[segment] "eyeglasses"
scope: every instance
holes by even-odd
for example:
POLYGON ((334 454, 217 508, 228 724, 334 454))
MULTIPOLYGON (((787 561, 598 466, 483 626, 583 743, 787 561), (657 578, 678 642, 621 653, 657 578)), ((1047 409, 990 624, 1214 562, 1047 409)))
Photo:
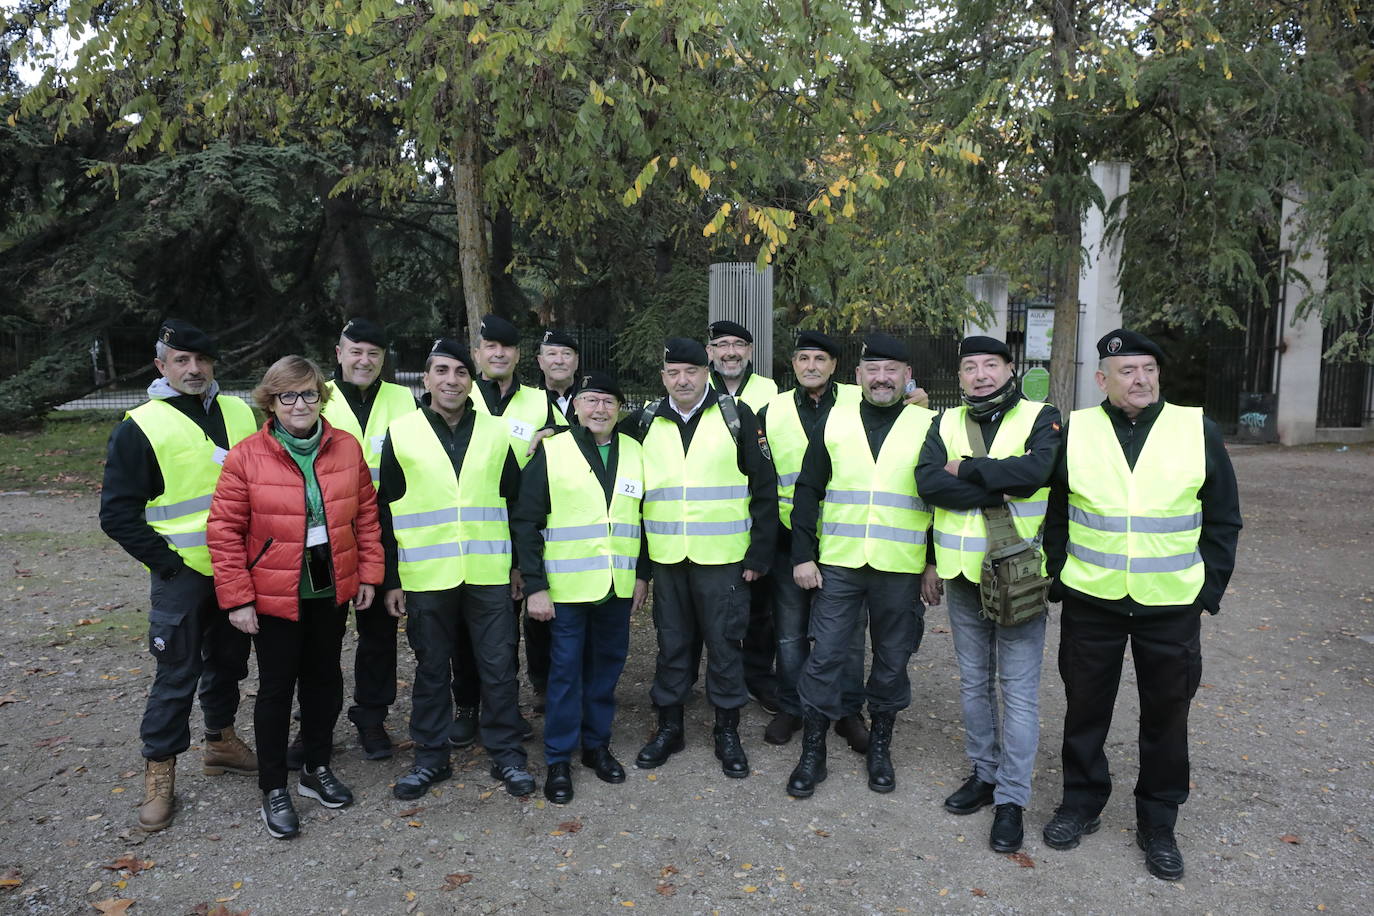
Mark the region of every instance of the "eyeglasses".
POLYGON ((719 350, 745 350, 752 346, 749 342, 741 340, 730 341, 724 340, 710 342, 709 346, 719 350))
POLYGON ((602 408, 613 409, 617 407, 618 401, 612 397, 596 397, 580 395, 574 400, 591 408, 602 408))
POLYGON ((313 404, 319 401, 320 397, 320 392, 316 389, 311 390, 297 391, 288 391, 276 393, 274 396, 283 406, 291 406, 295 404, 298 398, 306 404, 313 404))

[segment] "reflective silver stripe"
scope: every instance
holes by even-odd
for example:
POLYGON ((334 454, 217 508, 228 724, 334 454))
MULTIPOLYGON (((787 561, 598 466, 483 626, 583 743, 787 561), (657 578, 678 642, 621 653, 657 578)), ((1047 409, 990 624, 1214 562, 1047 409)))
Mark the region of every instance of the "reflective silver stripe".
POLYGON ((739 486, 717 486, 687 487, 685 495, 686 500, 724 500, 743 499, 749 497, 749 490, 747 485, 739 486))
POLYGON ((422 562, 428 560, 450 558, 455 558, 461 556, 459 544, 455 542, 439 544, 412 548, 398 547, 398 561, 403 562, 422 562))
POLYGON ((509 554, 511 550, 511 544, 509 540, 471 540, 462 542, 462 551, 464 555, 472 554, 493 555, 509 554))
POLYGON ((1200 528, 1202 519, 1201 512, 1187 515, 1166 517, 1152 517, 1132 516, 1130 520, 1131 531, 1139 533, 1178 533, 1200 528))
POLYGON ((981 553, 987 551, 987 539, 983 537, 965 536, 938 531, 934 532, 934 541, 938 546, 957 551, 977 552, 981 553))
POLYGON ((876 491, 871 494, 873 505, 918 511, 928 511, 925 503, 917 497, 904 494, 881 491, 876 491))
POLYGON ((213 495, 206 495, 174 503, 145 508, 145 518, 147 522, 165 521, 209 510, 213 495))
POLYGON ((794 503, 794 497, 780 494, 779 493, 778 500, 781 503, 791 504, 794 503))
POLYGON ((423 512, 401 514, 393 516, 393 529, 405 529, 425 527, 457 522, 459 518, 458 508, 454 507, 447 507, 441 509, 423 512))
POLYGON ((603 556, 597 557, 544 560, 545 572, 563 574, 612 569, 635 570, 637 566, 637 558, 619 555, 603 556))
POLYGON ((402 562, 422 562, 428 560, 458 557, 471 554, 486 555, 510 554, 510 542, 506 540, 473 540, 461 542, 448 542, 440 544, 408 548, 398 547, 398 560, 402 562))
POLYGON ((1165 573, 1182 571, 1201 563, 1202 559, 1199 552, 1194 551, 1190 553, 1164 557, 1134 558, 1130 559, 1130 573, 1165 573))
POLYGON ((827 489, 824 496, 825 501, 836 504, 861 505, 869 505, 872 494, 868 490, 845 490, 827 489))
POLYGON ((633 538, 639 538, 641 535, 641 527, 638 525, 612 522, 610 526, 610 533, 612 537, 633 538))
POLYGON ((878 539, 910 544, 923 544, 926 540, 925 530, 918 531, 881 525, 868 525, 868 537, 872 539, 878 539))
POLYGON ((601 537, 607 533, 606 525, 596 524, 591 525, 567 526, 545 529, 540 532, 546 542, 582 540, 601 537))
POLYGON ((656 488, 647 490, 644 497, 644 501, 672 501, 681 500, 683 497, 684 487, 666 487, 664 488, 656 488))
POLYGON ((1034 518, 1047 514, 1048 500, 1038 500, 1036 501, 1011 501, 1006 504, 1012 515, 1021 518, 1034 518))
MULTIPOLYGON (((1095 530, 1109 532, 1127 532, 1129 520, 1128 516, 1106 516, 1088 512, 1076 506, 1070 505, 1067 510, 1070 521, 1095 530)), ((1126 568, 1110 566, 1109 568, 1126 568)))
POLYGON ((781 487, 789 487, 794 486, 800 475, 799 471, 792 472, 778 476, 778 485, 781 487))
POLYGON ((840 537, 846 537, 862 539, 867 535, 867 526, 860 524, 826 522, 822 523, 821 530, 822 534, 840 537))
POLYGON ((371 479, 375 486, 380 480, 380 468, 370 468, 371 479))
MULTIPOLYGON (((747 532, 752 528, 752 518, 736 521, 712 522, 687 522, 685 533, 689 536, 727 536, 747 532)), ((668 535, 681 535, 684 531, 683 523, 678 521, 666 522, 645 519, 644 528, 649 534, 668 535)))
POLYGON ((1128 557, 1120 554, 1109 554, 1090 549, 1070 541, 1067 548, 1068 553, 1086 564, 1108 569, 1124 571, 1128 568, 1128 557))
POLYGON ((459 518, 463 521, 471 522, 492 521, 503 522, 508 520, 508 513, 506 507, 460 507, 459 512, 459 518))
POLYGON ((170 534, 163 534, 162 537, 173 547, 180 548, 203 547, 207 545, 206 534, 204 530, 197 532, 170 534))

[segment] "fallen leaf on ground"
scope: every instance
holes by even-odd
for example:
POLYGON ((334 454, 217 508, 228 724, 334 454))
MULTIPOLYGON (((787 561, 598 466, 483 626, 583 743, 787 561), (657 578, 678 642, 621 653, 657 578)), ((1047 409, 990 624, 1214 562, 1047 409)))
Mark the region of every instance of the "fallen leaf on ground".
POLYGON ((113 913, 116 916, 123 916, 134 903, 133 899, 110 898, 93 904, 92 905, 97 911, 108 916, 113 913))
POLYGON ((22 885, 23 881, 22 875, 20 869, 16 866, 11 866, 0 873, 0 888, 14 888, 22 885))
POLYGON ((1301 844, 1301 840, 1298 836, 1291 834, 1285 834, 1279 837, 1281 841, 1289 844, 1296 845, 1301 844))
POLYGON ((667 865, 662 868, 660 872, 661 876, 665 878, 671 875, 679 873, 679 869, 672 865, 667 865))
POLYGON ((975 887, 970 890, 972 894, 977 897, 986 897, 987 893, 984 889, 975 887))
POLYGON ((105 869, 114 871, 127 870, 131 875, 135 875, 142 871, 153 867, 156 863, 152 860, 141 859, 131 854, 126 854, 116 859, 112 863, 100 866, 105 869))
POLYGON ((76 626, 81 626, 94 625, 103 622, 103 618, 95 617, 97 618, 81 618, 76 622, 76 626))
POLYGON ((453 873, 445 876, 443 890, 448 891, 454 890, 468 883, 473 880, 473 875, 465 873, 453 873))
POLYGON ((33 746, 37 748, 53 747, 70 740, 70 736, 57 736, 43 739, 41 739, 35 742, 33 746))
POLYGON ((1023 868, 1033 868, 1035 863, 1026 853, 1016 852, 1008 855, 1007 857, 1019 866, 1023 868))
POLYGON ((401 818, 409 818, 421 812, 423 808, 419 806, 416 806, 397 813, 395 816, 401 818))
POLYGON ((568 822, 563 822, 558 825, 559 829, 564 831, 569 834, 574 834, 580 831, 584 825, 579 821, 566 821, 568 822))
POLYGON ((814 834, 820 837, 827 837, 831 836, 831 832, 820 828, 813 829, 814 834))
POLYGON ((677 889, 674 885, 667 883, 661 883, 656 886, 656 892, 662 896, 671 896, 675 894, 677 889))
POLYGON ((0 706, 6 705, 19 702, 19 699, 13 692, 0 696, 0 706))

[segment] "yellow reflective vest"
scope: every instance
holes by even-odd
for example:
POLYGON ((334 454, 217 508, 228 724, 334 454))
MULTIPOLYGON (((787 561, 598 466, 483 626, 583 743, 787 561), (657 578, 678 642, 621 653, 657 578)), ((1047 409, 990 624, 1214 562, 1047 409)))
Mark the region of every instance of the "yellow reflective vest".
MULTIPOLYGON (((795 398, 797 389, 793 389, 775 396, 767 405, 767 439, 778 481, 779 517, 782 524, 790 530, 791 524, 790 518, 794 500, 795 483, 800 471, 803 458, 809 442, 801 422, 795 398)), ((861 390, 857 385, 837 384, 834 405, 857 404, 861 397, 861 390)))
POLYGON ((387 430, 391 422, 408 412, 418 410, 414 396, 407 387, 385 381, 379 385, 370 411, 366 430, 362 429, 354 412, 335 381, 331 380, 327 383, 332 393, 321 413, 334 427, 348 433, 358 440, 369 468, 374 487, 378 484, 381 453, 387 430))
MULTIPOLYGON (((987 530, 983 513, 980 509, 956 510, 935 507, 933 527, 937 568, 940 578, 951 579, 963 575, 970 583, 980 582, 982 561, 987 549, 987 530)), ((1022 399, 1003 416, 987 456, 995 460, 1025 455, 1026 445, 1036 420, 1046 404, 1022 399)), ((1007 501, 1018 536, 1029 541, 1036 538, 1041 531, 1048 505, 1048 484, 1027 498, 1014 498, 1007 501)), ((961 406, 944 412, 939 421, 939 433, 947 449, 947 460, 965 457, 971 452, 966 421, 967 407, 961 406)))
POLYGON ((390 504, 393 529, 398 547, 398 572, 405 591, 439 591, 462 585, 497 585, 509 583, 512 560, 507 507, 500 493, 500 481, 509 447, 507 425, 487 414, 477 413, 459 474, 455 477, 452 462, 423 410, 415 410, 392 422, 389 431, 393 452, 406 480, 405 495, 390 504))
POLYGON ((632 597, 641 542, 641 504, 644 491, 644 470, 641 445, 626 435, 617 434, 618 452, 615 481, 609 508, 601 482, 572 433, 556 434, 543 442, 547 463, 547 481, 550 510, 541 534, 544 542, 544 568, 552 600, 561 603, 595 603, 612 593, 621 598, 632 597))
POLYGON ((828 414, 823 435, 833 468, 821 506, 819 541, 820 563, 856 569, 866 566, 886 572, 921 573, 926 567, 927 531, 931 523, 931 512, 916 492, 915 469, 918 453, 936 412, 911 404, 902 410, 887 435, 875 461, 861 420, 859 404, 835 405, 828 414))
POLYGON ((706 403, 688 449, 685 453, 678 424, 668 418, 654 417, 643 440, 645 497, 643 505, 644 527, 652 561, 668 564, 689 560, 701 565, 722 565, 742 561, 750 545, 749 485, 746 477, 738 468, 738 448, 717 403, 706 403))
MULTIPOLYGON (((551 411, 546 393, 542 389, 521 385, 507 404, 500 418, 508 427, 509 445, 516 458, 518 466, 523 469, 531 457, 527 454, 533 434, 546 425, 551 411)), ((471 401, 478 413, 491 415, 482 391, 474 391, 471 401)))
MULTIPOLYGON (((214 575, 206 540, 208 513, 227 450, 217 447, 195 421, 166 401, 154 399, 128 412, 125 416, 137 424, 150 443, 162 474, 164 491, 145 505, 145 519, 190 568, 206 576, 214 575)), ((224 419, 228 443, 231 447, 254 433, 256 424, 252 409, 239 398, 220 394, 216 399, 224 419)))
POLYGON ((1205 569, 1198 549, 1203 511, 1197 494, 1207 477, 1201 409, 1165 404, 1153 423, 1133 469, 1128 465, 1109 416, 1101 406, 1074 411, 1070 418, 1066 448, 1069 492, 1067 558, 1060 577, 1063 584, 1087 595, 1112 600, 1128 596, 1146 606, 1191 605, 1203 587, 1205 569))
MULTIPOLYGON (((735 395, 736 399, 745 403, 756 413, 773 398, 778 394, 778 388, 776 382, 770 378, 751 373, 746 383, 735 395)), ((723 384, 718 387, 722 391, 726 390, 723 384)))

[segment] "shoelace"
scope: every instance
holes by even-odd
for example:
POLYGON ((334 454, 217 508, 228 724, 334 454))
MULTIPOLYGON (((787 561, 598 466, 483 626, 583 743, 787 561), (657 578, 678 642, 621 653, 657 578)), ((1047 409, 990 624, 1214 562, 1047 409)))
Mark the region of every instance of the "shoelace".
POLYGON ((283 795, 269 796, 268 803, 271 813, 276 814, 284 814, 292 808, 289 796, 282 794, 283 795))

